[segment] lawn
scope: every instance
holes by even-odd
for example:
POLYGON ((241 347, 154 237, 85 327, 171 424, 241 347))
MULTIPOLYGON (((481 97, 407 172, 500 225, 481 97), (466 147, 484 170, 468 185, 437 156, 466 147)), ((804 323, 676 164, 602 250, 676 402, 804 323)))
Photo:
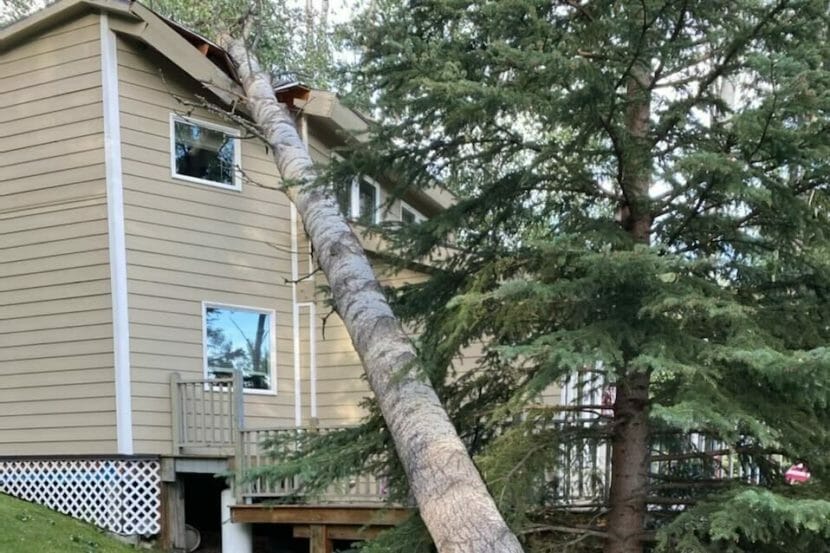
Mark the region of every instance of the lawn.
POLYGON ((134 553, 141 551, 151 553, 159 551, 139 550, 129 545, 123 544, 96 527, 76 520, 41 506, 19 500, 0 493, 0 552, 22 553, 134 553))

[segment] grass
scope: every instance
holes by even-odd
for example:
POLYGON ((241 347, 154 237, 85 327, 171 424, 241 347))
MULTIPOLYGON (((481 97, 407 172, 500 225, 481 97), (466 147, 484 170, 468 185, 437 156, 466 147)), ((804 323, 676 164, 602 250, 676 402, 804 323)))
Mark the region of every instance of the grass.
POLYGON ((129 545, 124 544, 97 528, 41 506, 0 494, 0 552, 21 553, 132 553, 143 551, 149 553, 156 551, 139 550, 129 545))

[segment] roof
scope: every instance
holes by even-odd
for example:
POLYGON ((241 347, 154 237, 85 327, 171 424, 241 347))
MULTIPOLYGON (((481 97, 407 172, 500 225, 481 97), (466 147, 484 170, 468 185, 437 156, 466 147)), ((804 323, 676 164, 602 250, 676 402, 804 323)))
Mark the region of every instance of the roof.
MULTIPOLYGON (((51 27, 89 12, 107 13, 110 17, 110 29, 145 43, 154 49, 212 92, 216 97, 227 105, 233 105, 244 93, 230 57, 225 50, 207 38, 133 0, 60 0, 0 30, 0 52, 5 50, 51 27)), ((312 88, 299 82, 278 83, 274 90, 278 99, 296 110, 302 110, 303 114, 314 118, 339 135, 358 141, 366 141, 369 121, 365 115, 344 105, 335 93, 312 88)), ((414 192, 423 202, 437 209, 447 208, 454 200, 453 194, 436 186, 431 190, 414 192)))

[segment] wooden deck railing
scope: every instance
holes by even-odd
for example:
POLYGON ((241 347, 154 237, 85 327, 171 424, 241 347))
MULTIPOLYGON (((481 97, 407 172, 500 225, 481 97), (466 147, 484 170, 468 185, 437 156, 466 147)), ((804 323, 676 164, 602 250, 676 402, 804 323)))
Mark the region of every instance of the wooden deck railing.
MULTIPOLYGON (((327 432, 335 429, 312 427, 305 428, 243 429, 240 433, 240 455, 237 459, 237 473, 243 476, 237 489, 238 499, 245 502, 252 502, 259 499, 274 498, 301 497, 304 493, 300 476, 278 480, 262 476, 254 479, 244 478, 253 470, 273 462, 263 444, 277 441, 282 444, 284 454, 290 453, 297 447, 299 434, 307 432, 327 432)), ((365 474, 355 476, 332 485, 315 500, 325 503, 340 504, 373 504, 385 502, 387 493, 385 479, 365 474)))
POLYGON ((236 455, 237 435, 244 426, 243 387, 241 373, 235 372, 231 378, 193 379, 183 380, 178 373, 172 374, 170 379, 174 454, 195 454, 236 455))
MULTIPOLYGON (((757 485, 761 483, 761 471, 758 465, 741 456, 734 448, 698 433, 691 433, 680 436, 672 436, 673 448, 666 449, 657 441, 652 444, 651 459, 649 466, 650 479, 662 489, 671 489, 673 481, 678 488, 696 483, 715 486, 729 480, 757 485)), ((592 508, 599 507, 607 504, 611 481, 611 437, 587 433, 584 437, 572 438, 560 446, 554 468, 548 475, 549 484, 553 491, 552 500, 555 504, 573 509, 592 508)), ((556 426, 572 428, 582 426, 589 428, 595 422, 578 420, 557 421, 556 426)), ((782 465, 786 462, 781 455, 767 455, 770 462, 782 465)), ((671 507, 673 498, 669 497, 664 504, 671 507)), ((676 505, 683 505, 683 500, 679 499, 676 505)))
MULTIPOLYGON (((276 481, 263 477, 253 479, 245 478, 252 470, 272 462, 262 444, 280 435, 286 449, 296 447, 297 441, 290 438, 304 432, 326 432, 332 429, 314 427, 307 428, 270 428, 250 429, 245 427, 242 374, 235 372, 232 378, 206 378, 184 379, 177 373, 172 374, 170 380, 174 455, 211 455, 233 457, 233 466, 239 483, 236 487, 238 500, 248 502, 264 499, 297 497, 303 494, 302 482, 298 477, 276 481)), ((383 502, 386 494, 385 480, 369 475, 360 475, 333 485, 315 500, 327 503, 367 504, 383 502)))
MULTIPOLYGON (((239 372, 229 378, 183 380, 177 373, 170 379, 174 451, 175 455, 211 455, 233 457, 233 467, 238 476, 236 489, 238 501, 248 503, 266 499, 299 498, 305 493, 300 476, 277 481, 266 477, 250 478, 251 471, 273 462, 275 456, 268 453, 266 444, 280 443, 287 454, 300 445, 299 434, 307 432, 328 432, 334 428, 266 428, 254 429, 245 427, 242 378, 239 372)), ((595 422, 577 419, 557 421, 554 425, 569 429, 573 435, 559 447, 556 460, 547 476, 553 504, 577 509, 599 507, 607 502, 611 471, 611 447, 607 436, 597 433, 578 431, 582 426, 588 431, 595 422)), ((659 444, 654 444, 650 473, 657 481, 682 469, 688 472, 689 459, 700 459, 699 471, 710 480, 738 480, 756 484, 761 480, 759 468, 745 462, 734 450, 696 434, 685 435, 686 444, 681 453, 662 453, 659 444)), ((386 479, 372 475, 360 475, 336 483, 313 501, 325 503, 356 504, 375 504, 384 502, 387 496, 386 479)))

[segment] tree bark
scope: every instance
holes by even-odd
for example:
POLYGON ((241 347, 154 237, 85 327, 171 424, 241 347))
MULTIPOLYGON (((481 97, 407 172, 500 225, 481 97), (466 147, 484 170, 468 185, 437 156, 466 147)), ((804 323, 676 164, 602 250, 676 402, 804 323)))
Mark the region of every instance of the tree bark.
POLYGON ((262 347, 265 331, 267 318, 267 314, 259 314, 253 347, 252 356, 252 366, 255 374, 262 374, 262 347))
POLYGON ((608 553, 638 553, 642 551, 642 540, 644 528, 648 479, 648 455, 649 451, 648 428, 648 412, 649 374, 644 372, 635 372, 619 378, 614 409, 614 431, 612 441, 612 469, 609 501, 610 507, 607 530, 608 537, 604 551, 608 553))
MULTIPOLYGON (((642 553, 647 498, 649 458, 649 397, 650 375, 649 371, 633 371, 625 366, 620 372, 617 382, 617 394, 614 405, 612 448, 612 469, 609 499, 608 534, 603 553, 642 553)), ((648 85, 651 77, 646 62, 634 64, 627 82, 627 102, 623 154, 619 161, 622 171, 621 187, 627 202, 622 207, 621 223, 637 244, 649 245, 652 220, 650 211, 651 155, 648 139, 650 111, 650 93, 648 85)))
POLYGON ((420 512, 439 552, 444 553, 468 552, 501 553, 522 552, 521 546, 502 518, 479 473, 431 386, 416 370, 416 352, 386 300, 360 243, 340 211, 333 194, 317 185, 315 168, 288 109, 277 101, 268 78, 241 40, 224 36, 219 40, 237 66, 252 117, 272 147, 277 168, 284 182, 291 184, 286 192, 297 208, 314 249, 316 260, 327 278, 336 307, 348 331, 395 444, 420 512))

